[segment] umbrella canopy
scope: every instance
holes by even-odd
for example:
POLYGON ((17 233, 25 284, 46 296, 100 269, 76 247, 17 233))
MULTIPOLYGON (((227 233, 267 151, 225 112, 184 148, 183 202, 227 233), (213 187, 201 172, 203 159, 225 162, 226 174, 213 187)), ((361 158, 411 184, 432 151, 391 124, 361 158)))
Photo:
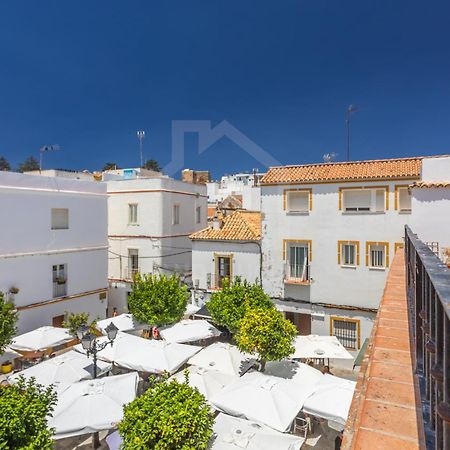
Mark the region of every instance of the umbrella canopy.
POLYGON ((21 356, 19 353, 10 348, 7 345, 3 353, 1 354, 0 355, 0 364, 2 364, 9 361, 12 361, 17 358, 21 356))
POLYGON ((204 348, 187 362, 190 364, 207 369, 212 369, 235 376, 239 376, 241 372, 243 364, 244 363, 249 360, 255 360, 250 354, 240 352, 237 347, 226 343, 216 342, 204 348))
MULTIPOLYGON (((102 359, 128 369, 145 372, 160 374, 166 372, 173 373, 181 367, 191 357, 201 349, 201 347, 183 344, 170 343, 160 340, 149 340, 122 332, 118 332, 112 346, 108 345, 97 354, 98 358, 102 359)), ((76 350, 84 353, 83 347, 79 344, 73 348, 76 350)), ((97 340, 100 343, 107 341, 107 337, 102 337, 97 340)))
POLYGON ((224 387, 237 380, 237 377, 233 375, 220 372, 216 370, 207 369, 195 366, 190 366, 185 371, 181 371, 171 377, 181 383, 185 381, 185 372, 188 372, 189 379, 188 384, 193 387, 196 387, 205 397, 208 400, 222 390, 224 387))
POLYGON ((18 351, 40 351, 66 343, 74 339, 67 329, 48 326, 43 326, 27 333, 14 337, 13 341, 10 345, 11 348, 18 351))
POLYGON ((121 447, 123 442, 121 436, 120 437, 119 431, 116 430, 107 436, 105 440, 109 448, 109 450, 119 450, 121 447))
POLYGON ((123 419, 123 406, 133 400, 136 396, 138 377, 137 373, 132 373, 84 381, 73 384, 59 395, 57 404, 52 416, 48 420, 48 426, 55 429, 55 439, 59 439, 74 436, 90 433, 112 428, 123 419))
POLYGON ((317 416, 339 424, 344 426, 346 422, 356 385, 356 382, 348 380, 331 375, 325 374, 317 385, 313 393, 305 402, 303 406, 303 411, 309 414, 317 416))
POLYGON ((168 342, 182 343, 191 342, 218 336, 221 334, 219 330, 205 320, 181 320, 181 321, 171 326, 160 329, 160 334, 163 339, 168 342))
POLYGON ((244 375, 236 381, 227 386, 211 399, 213 406, 230 415, 241 417, 264 424, 282 433, 288 430, 292 422, 301 409, 305 400, 313 393, 314 387, 301 385, 288 380, 258 372, 251 372, 244 375))
POLYGON ((323 376, 322 372, 306 364, 300 362, 289 360, 285 360, 281 361, 275 361, 267 362, 264 374, 275 376, 289 380, 302 385, 302 386, 314 389, 321 380, 322 380, 323 376))
POLYGON ((105 330, 108 325, 112 323, 117 327, 119 331, 127 332, 132 331, 138 331, 149 327, 148 325, 137 321, 132 314, 120 314, 120 315, 113 317, 101 320, 96 323, 96 327, 104 334, 107 335, 105 330))
POLYGON ((211 450, 239 450, 243 449, 252 450, 299 450, 304 442, 304 438, 287 434, 280 433, 270 428, 260 424, 221 413, 216 417, 213 429, 214 433, 214 440, 211 446, 211 450))
MULTIPOLYGON (((92 359, 87 358, 84 354, 71 350, 70 351, 35 365, 13 375, 8 378, 10 382, 16 382, 21 375, 27 379, 34 377, 39 384, 46 386, 54 385, 56 392, 62 392, 73 383, 83 380, 93 378, 93 364, 92 359)), ((99 373, 104 373, 111 369, 111 364, 103 361, 97 361, 97 365, 99 373)))
POLYGON ((291 358, 299 359, 316 358, 339 359, 347 359, 352 360, 353 356, 348 352, 335 336, 329 336, 310 335, 306 336, 297 336, 294 343, 295 351, 291 358))

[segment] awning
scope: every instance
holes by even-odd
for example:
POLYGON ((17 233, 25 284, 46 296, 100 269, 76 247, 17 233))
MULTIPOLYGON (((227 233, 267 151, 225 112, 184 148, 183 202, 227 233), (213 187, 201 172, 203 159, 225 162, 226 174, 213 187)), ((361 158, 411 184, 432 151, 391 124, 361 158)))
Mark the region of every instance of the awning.
POLYGON ((361 366, 368 344, 369 339, 367 338, 366 338, 363 343, 359 352, 354 362, 353 369, 357 366, 361 366))

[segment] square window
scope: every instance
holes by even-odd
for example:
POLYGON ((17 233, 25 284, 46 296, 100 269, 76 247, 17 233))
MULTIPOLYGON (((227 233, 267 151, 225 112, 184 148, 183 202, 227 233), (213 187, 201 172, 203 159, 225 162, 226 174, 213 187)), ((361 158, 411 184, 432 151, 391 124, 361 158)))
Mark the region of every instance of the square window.
POLYGON ((308 212, 310 209, 310 191, 302 191, 286 191, 286 210, 289 212, 308 212))
POLYGON ((343 243, 341 246, 341 264, 347 266, 356 266, 357 264, 357 248, 356 244, 352 243, 343 243))
POLYGON ((388 266, 387 251, 387 244, 383 243, 368 243, 368 255, 367 253, 368 263, 369 267, 374 268, 385 268, 388 266))
POLYGON ((359 350, 359 332, 360 334, 359 325, 359 321, 357 320, 343 318, 339 318, 331 317, 331 335, 336 336, 341 343, 344 347, 350 350, 359 350))
POLYGON ((398 197, 398 207, 399 211, 406 212, 410 212, 411 210, 411 195, 409 189, 406 187, 402 187, 397 189, 398 197))
POLYGON ((57 230, 68 229, 69 227, 69 210, 66 208, 52 208, 51 211, 51 229, 53 230, 57 230))

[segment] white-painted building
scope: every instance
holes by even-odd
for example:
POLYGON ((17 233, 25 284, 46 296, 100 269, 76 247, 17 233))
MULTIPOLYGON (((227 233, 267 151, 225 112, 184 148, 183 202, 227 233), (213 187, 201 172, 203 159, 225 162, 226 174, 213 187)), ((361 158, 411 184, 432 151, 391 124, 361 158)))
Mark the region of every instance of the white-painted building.
POLYGON ((422 174, 421 181, 413 184, 411 188, 412 203, 411 228, 416 235, 424 242, 428 243, 438 256, 446 262, 450 262, 450 156, 441 156, 443 157, 425 158, 422 163, 422 174))
POLYGON ((271 168, 261 181, 261 193, 263 273, 263 287, 289 319, 296 324, 301 334, 336 335, 347 348, 356 354, 371 331, 373 322, 385 284, 386 275, 396 249, 403 245, 404 225, 411 223, 411 198, 408 186, 421 178, 422 158, 303 165, 271 168))
POLYGON ((60 325, 66 312, 88 312, 92 319, 105 317, 107 306, 107 205, 106 186, 101 183, 60 178, 0 172, 0 208, 1 212, 0 229, 0 289, 9 299, 13 300, 19 312, 18 332, 23 333, 44 325, 60 325))
POLYGON ((57 177, 73 179, 89 181, 96 181, 96 175, 86 170, 82 171, 71 170, 63 169, 46 169, 42 171, 38 170, 23 172, 28 175, 33 175, 51 177, 57 177))
POLYGON ((202 296, 204 302, 211 292, 221 288, 224 279, 231 280, 238 276, 252 283, 261 280, 261 212, 247 211, 237 211, 224 218, 223 222, 217 219, 214 222, 213 226, 206 228, 191 235, 192 245, 192 277, 197 299, 202 296))
POLYGON ((254 173, 256 174, 241 173, 233 175, 228 175, 222 176, 220 182, 215 181, 206 183, 207 188, 208 202, 211 204, 217 204, 221 202, 231 195, 236 195, 242 197, 242 208, 251 211, 259 211, 260 207, 260 198, 261 190, 259 185, 259 181, 264 174, 254 173))
POLYGON ((126 312, 128 294, 131 290, 131 282, 135 273, 160 273, 168 275, 175 273, 187 281, 191 279, 191 242, 188 235, 207 226, 207 199, 205 186, 175 180, 156 172, 150 174, 133 169, 126 169, 122 176, 116 173, 114 177, 107 176, 108 193, 109 273, 110 284, 109 305, 111 309, 116 307, 119 312, 126 312))

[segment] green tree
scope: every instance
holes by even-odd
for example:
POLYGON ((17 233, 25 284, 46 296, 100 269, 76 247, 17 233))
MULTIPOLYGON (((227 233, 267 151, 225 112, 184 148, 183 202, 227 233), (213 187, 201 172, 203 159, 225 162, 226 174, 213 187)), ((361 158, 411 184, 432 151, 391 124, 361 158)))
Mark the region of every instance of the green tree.
POLYGON ((0 291, 0 355, 4 352, 6 346, 11 343, 12 339, 16 332, 16 323, 18 318, 18 314, 15 308, 14 304, 5 301, 3 294, 0 291))
POLYGON ((70 313, 66 312, 66 317, 62 324, 63 327, 68 329, 71 334, 76 337, 77 330, 82 326, 89 326, 91 333, 97 333, 96 326, 96 321, 94 320, 89 323, 89 313, 70 313))
POLYGON ((112 162, 106 162, 102 170, 103 171, 112 170, 116 170, 121 168, 116 164, 117 163, 112 162))
POLYGON ((18 382, 10 386, 0 387, 0 449, 31 450, 49 450, 53 448, 53 442, 52 440, 53 430, 48 429, 47 419, 53 410, 56 403, 56 395, 51 387, 46 388, 36 383, 34 377, 27 381, 21 376, 18 382))
POLYGON ((123 440, 123 450, 143 450, 147 449, 162 450, 199 450, 206 449, 212 433, 212 428, 214 421, 214 416, 204 396, 195 388, 190 387, 187 382, 183 383, 173 381, 161 381, 133 401, 124 408, 124 417, 118 428, 123 440))
POLYGON ((143 168, 148 170, 152 170, 157 172, 161 172, 162 169, 157 161, 153 159, 149 159, 151 160, 147 160, 144 164, 144 166, 143 168))
POLYGON ((255 309, 248 312, 241 321, 239 331, 236 336, 237 347, 242 351, 258 355, 261 366, 261 370, 264 372, 266 361, 278 361, 293 354, 294 350, 293 341, 297 333, 296 327, 289 321, 284 318, 281 312, 274 309, 255 309))
POLYGON ((22 172, 21 173, 29 171, 39 170, 39 162, 33 156, 29 156, 26 160, 19 165, 18 172, 22 172))
POLYGON ((5 157, 1 156, 0 157, 0 171, 10 171, 11 169, 9 162, 7 161, 5 157))
POLYGON ((224 280, 222 290, 213 293, 210 300, 206 305, 214 322, 219 325, 227 327, 230 332, 235 333, 239 327, 239 323, 248 311, 255 308, 268 309, 274 309, 274 305, 269 296, 265 293, 260 285, 256 283, 252 284, 242 280, 237 276, 232 284, 228 280, 224 280))
POLYGON ((136 319, 151 326, 155 325, 160 326, 173 323, 179 321, 183 316, 186 309, 188 294, 186 286, 182 285, 179 277, 174 275, 167 277, 163 275, 143 274, 136 274, 128 302, 129 309, 136 319))

